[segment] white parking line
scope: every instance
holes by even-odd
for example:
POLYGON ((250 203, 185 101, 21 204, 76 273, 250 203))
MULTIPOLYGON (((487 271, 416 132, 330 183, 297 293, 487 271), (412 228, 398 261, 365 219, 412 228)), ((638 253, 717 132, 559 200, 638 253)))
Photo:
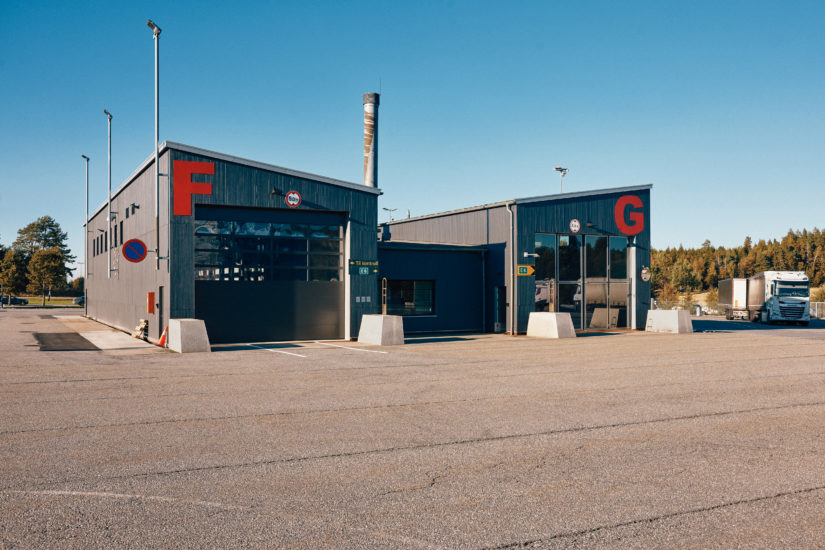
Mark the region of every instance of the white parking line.
POLYGON ((346 349, 356 351, 370 352, 375 353, 387 354, 390 352, 383 351, 371 350, 351 347, 327 343, 325 342, 315 341, 315 343, 319 344, 346 349))
POLYGON ((267 348, 251 344, 246 344, 247 346, 267 351, 285 354, 299 357, 306 358, 307 356, 289 352, 270 348, 267 348))

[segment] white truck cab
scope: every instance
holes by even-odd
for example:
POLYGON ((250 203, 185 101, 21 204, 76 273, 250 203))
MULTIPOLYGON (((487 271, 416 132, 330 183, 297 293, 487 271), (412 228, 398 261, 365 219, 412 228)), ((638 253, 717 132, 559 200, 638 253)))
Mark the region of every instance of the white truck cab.
POLYGON ((748 287, 748 305, 754 316, 758 313, 760 320, 765 323, 782 322, 794 322, 807 325, 810 320, 809 280, 805 272, 797 271, 765 271, 750 278, 748 287))

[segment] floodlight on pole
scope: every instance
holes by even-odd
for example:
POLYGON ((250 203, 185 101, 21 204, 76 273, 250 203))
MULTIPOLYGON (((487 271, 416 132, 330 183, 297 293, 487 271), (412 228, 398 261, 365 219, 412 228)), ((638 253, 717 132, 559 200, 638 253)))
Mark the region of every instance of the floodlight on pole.
MULTIPOLYGON (((154 91, 155 107, 155 124, 154 141, 155 157, 154 161, 155 175, 155 188, 154 199, 155 221, 155 244, 156 270, 159 270, 160 266, 159 233, 159 166, 159 38, 162 30, 149 18, 147 25, 153 32, 155 59, 155 87, 154 91)), ((167 268, 170 254, 170 248, 168 245, 167 250, 167 268)), ((171 227, 168 228, 169 238, 168 243, 171 243, 171 227)), ((171 205, 171 196, 168 201, 171 205)))
POLYGON ((560 193, 562 193, 563 181, 564 177, 566 176, 568 172, 568 168, 558 166, 554 168, 554 170, 560 173, 560 193))
POLYGON ((111 221, 112 217, 111 204, 111 131, 112 115, 105 108, 103 111, 108 120, 108 152, 107 156, 108 174, 108 197, 107 204, 108 206, 106 239, 107 241, 107 251, 108 273, 107 271, 108 278, 111 278, 112 267, 111 260, 111 249, 113 244, 111 241, 111 221))
POLYGON ((89 230, 88 226, 89 218, 89 164, 90 158, 84 154, 80 155, 85 161, 85 174, 86 206, 84 228, 84 282, 83 289, 84 295, 84 315, 87 315, 87 292, 86 290, 88 282, 88 236, 89 230))
POLYGON ((398 209, 396 208, 389 208, 383 207, 385 208, 381 208, 389 213, 389 215, 390 221, 394 221, 393 218, 392 213, 398 209))

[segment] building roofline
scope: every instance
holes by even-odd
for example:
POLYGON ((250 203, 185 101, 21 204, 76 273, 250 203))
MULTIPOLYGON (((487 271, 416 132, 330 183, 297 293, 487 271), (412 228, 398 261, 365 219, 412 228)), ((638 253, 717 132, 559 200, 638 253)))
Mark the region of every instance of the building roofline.
MULTIPOLYGON (((381 189, 369 187, 359 184, 318 175, 242 158, 188 145, 170 141, 164 141, 159 147, 159 156, 168 150, 175 150, 251 167, 271 171, 318 182, 376 195, 382 195, 381 189)), ((154 164, 154 151, 112 192, 112 200, 116 197, 148 168, 154 164)), ((106 207, 108 200, 90 213, 90 220, 99 214, 106 207)))
POLYGON ((564 200, 575 198, 627 192, 647 190, 652 189, 652 184, 621 187, 547 195, 514 199, 448 211, 430 214, 388 222, 384 222, 378 225, 389 225, 400 224, 409 222, 448 216, 476 211, 488 210, 494 208, 498 208, 510 204, 520 205, 540 202, 564 200))
POLYGON ((228 162, 280 173, 291 176, 328 184, 381 196, 382 192, 379 188, 368 187, 364 185, 301 171, 291 169, 275 165, 234 156, 175 142, 166 141, 161 145, 161 150, 172 149, 193 154, 210 157, 228 162))
POLYGON ((378 248, 394 249, 444 251, 451 250, 456 251, 485 252, 488 248, 484 245, 473 245, 449 243, 424 242, 420 241, 382 241, 378 240, 378 248))

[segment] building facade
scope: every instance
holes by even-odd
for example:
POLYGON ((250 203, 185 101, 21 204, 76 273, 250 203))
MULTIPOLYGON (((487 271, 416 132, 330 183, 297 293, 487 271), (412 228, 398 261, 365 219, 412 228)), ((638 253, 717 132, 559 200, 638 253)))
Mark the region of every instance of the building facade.
POLYGON ((599 330, 621 328, 643 328, 650 303, 650 185, 519 199, 381 224, 379 251, 380 276, 386 280, 388 309, 406 309, 405 330, 463 330, 463 326, 479 326, 484 331, 525 333, 530 313, 536 311, 569 312, 577 330, 599 330), (444 269, 444 255, 450 246, 475 247, 482 249, 483 269, 444 269), (391 258, 404 243, 410 246, 431 246, 427 255, 419 251, 416 261, 405 264, 391 258), (463 287, 483 290, 472 290, 481 300, 480 307, 473 307, 463 293, 453 295, 456 277, 461 279, 463 287), (415 300, 434 305, 419 308, 415 300), (479 315, 474 322, 469 322, 466 315, 479 315), (444 247, 440 252, 433 245, 444 247))
POLYGON ((149 339, 157 340, 171 318, 203 318, 211 343, 350 338, 357 333, 363 313, 374 313, 377 307, 376 238, 378 189, 239 158, 168 141, 160 146, 160 184, 156 193, 153 155, 112 195, 110 218, 108 203, 100 207, 88 221, 89 245, 88 316, 121 329, 132 330, 143 318, 149 321, 149 339))

